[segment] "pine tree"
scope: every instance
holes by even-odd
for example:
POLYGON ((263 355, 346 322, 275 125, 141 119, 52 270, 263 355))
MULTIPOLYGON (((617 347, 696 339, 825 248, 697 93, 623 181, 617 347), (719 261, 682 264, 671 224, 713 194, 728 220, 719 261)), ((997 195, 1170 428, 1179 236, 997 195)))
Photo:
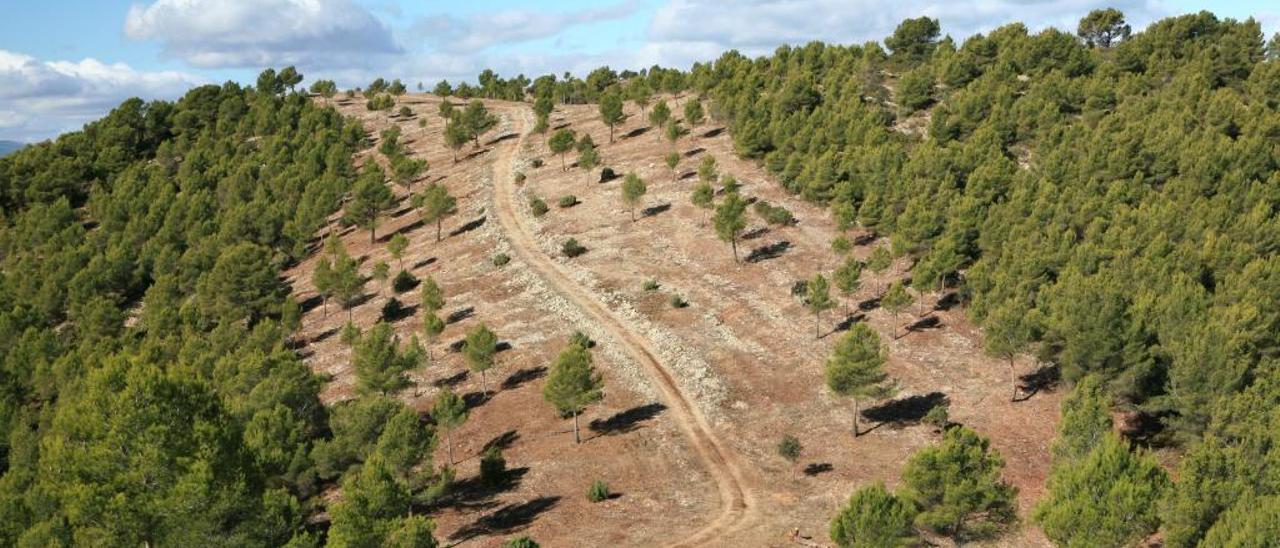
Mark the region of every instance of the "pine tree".
POLYGON ((409 240, 401 233, 398 232, 388 241, 387 248, 392 257, 398 261, 401 270, 404 271, 403 256, 409 244, 409 240))
POLYGON ((691 128, 698 127, 704 120, 704 112, 701 101, 695 98, 685 103, 684 108, 684 116, 685 122, 689 124, 691 128))
POLYGON ((603 397, 603 378, 592 366, 592 355, 587 348, 579 344, 570 344, 557 358, 553 363, 546 383, 543 389, 543 398, 552 404, 561 415, 573 415, 575 443, 581 443, 578 416, 588 405, 600 401, 603 397))
POLYGON ((888 491, 881 482, 856 490, 847 503, 832 520, 830 527, 830 537, 837 546, 843 548, 884 548, 916 546, 918 539, 912 525, 917 513, 915 506, 909 501, 888 491))
POLYGON ((739 261, 737 250, 737 240, 746 226, 745 212, 747 203, 737 193, 731 193, 716 207, 713 222, 718 237, 723 241, 730 243, 732 249, 735 262, 739 261))
POLYGON ((379 217, 393 206, 395 202, 395 196, 385 184, 385 175, 379 166, 371 162, 364 169, 357 181, 350 200, 345 206, 345 215, 353 224, 369 230, 371 243, 375 242, 375 232, 379 217))
POLYGON ((589 140, 589 134, 582 139, 586 146, 580 144, 579 151, 578 166, 583 170, 586 175, 586 181, 590 184, 591 176, 591 171, 595 168, 600 166, 601 162, 598 150, 589 140))
POLYGON ((806 305, 814 315, 815 327, 815 339, 821 338, 820 321, 820 317, 821 313, 834 307, 835 305, 830 296, 828 282, 820 273, 814 275, 807 285, 807 292, 806 305))
POLYGON ((498 341, 496 334, 490 330, 482 323, 475 328, 466 336, 463 348, 463 355, 471 371, 480 373, 482 377, 483 389, 485 393, 489 393, 487 386, 487 371, 494 367, 498 341))
POLYGON ((386 395, 398 390, 406 385, 405 372, 415 368, 421 363, 422 350, 415 337, 405 349, 400 348, 399 339, 395 335, 390 325, 380 321, 357 341, 352 352, 352 364, 357 376, 361 390, 386 395))
MULTIPOLYGON (((710 210, 714 208, 714 197, 715 193, 710 184, 703 182, 695 186, 691 194, 691 203, 700 209, 704 210, 710 210)), ((705 212, 700 219, 700 224, 705 224, 705 212)))
POLYGON ((566 171, 567 167, 565 163, 565 154, 574 147, 576 140, 576 135, 571 129, 565 128, 556 131, 548 141, 548 146, 551 152, 561 157, 562 163, 562 171, 566 171))
POLYGON ((942 443, 918 451, 908 462, 903 473, 906 496, 915 502, 922 510, 915 520, 917 526, 950 536, 960 541, 990 536, 1016 518, 1015 507, 1017 489, 1000 479, 1005 460, 990 445, 990 441, 963 425, 946 430, 942 443))
POLYGON ((846 314, 850 311, 849 303, 861 287, 861 283, 860 279, 863 265, 853 257, 848 257, 844 263, 834 272, 833 277, 834 283, 841 292, 845 299, 846 307, 846 314))
POLYGON ((468 417, 468 410, 465 400, 446 386, 440 390, 433 403, 431 415, 436 424, 437 428, 445 432, 447 440, 447 451, 450 466, 454 464, 452 435, 454 431, 465 423, 468 417))
POLYGON ((644 181, 632 171, 626 175, 621 186, 622 198, 630 213, 632 222, 636 220, 634 213, 635 209, 647 191, 647 187, 644 181))
POLYGON ((664 160, 665 163, 672 173, 672 180, 675 181, 678 173, 676 168, 678 167, 681 157, 678 152, 672 151, 665 155, 664 160))
POLYGON ((703 157, 699 164, 697 171, 700 181, 710 184, 716 181, 718 176, 717 165, 715 157, 708 154, 703 157))
POLYGON ((881 305, 893 315, 893 334, 895 339, 897 338, 898 320, 899 315, 909 307, 913 301, 912 296, 906 290, 901 282, 894 282, 881 298, 881 305))
POLYGON ((985 350, 987 354, 1007 360, 1009 367, 1012 389, 1011 401, 1017 401, 1019 388, 1014 359, 1030 344, 1033 336, 1031 328, 1027 325, 1026 314, 1017 309, 1010 303, 1005 303, 990 314, 984 323, 985 331, 985 350))
POLYGON ((428 275, 422 280, 420 289, 421 297, 421 306, 425 312, 435 313, 441 310, 445 306, 446 301, 442 290, 432 276, 428 275))
POLYGON ((423 222, 436 224, 436 241, 439 242, 442 238, 442 225, 443 219, 456 213, 457 209, 457 201, 448 191, 446 187, 437 183, 431 183, 422 193, 414 196, 412 205, 419 210, 423 222))
POLYGON ((852 398, 854 405, 852 432, 855 438, 861 434, 859 426, 860 400, 888 397, 893 391, 891 380, 882 369, 886 359, 877 333, 865 324, 859 323, 846 333, 836 345, 825 366, 825 375, 828 388, 837 395, 852 398))
POLYGON ((1053 443, 1052 450, 1054 466, 1071 463, 1085 457, 1112 431, 1112 423, 1109 398, 1101 378, 1096 375, 1090 375, 1080 380, 1067 398, 1063 400, 1061 407, 1058 438, 1053 443))
MULTIPOLYGON (((452 159, 455 164, 458 160, 457 153, 471 138, 466 126, 460 115, 453 114, 448 117, 443 134, 445 144, 452 151, 452 159)), ((441 105, 449 104, 446 102, 441 105)))
POLYGON ((623 110, 623 102, 621 96, 616 92, 608 92, 600 99, 599 109, 602 122, 610 128, 610 143, 614 143, 614 133, 615 127, 623 122, 626 117, 623 110))
POLYGON ((1123 546, 1135 544, 1156 530, 1159 523, 1156 506, 1151 503, 1160 499, 1168 484, 1167 475, 1152 456, 1130 451, 1126 443, 1108 431, 1100 442, 1085 455, 1075 460, 1056 463, 1048 481, 1048 494, 1037 506, 1034 517, 1049 538, 1060 546, 1123 546))
POLYGON ((490 113, 482 102, 478 100, 471 100, 461 114, 461 119, 466 130, 468 138, 473 142, 474 148, 479 148, 479 137, 497 125, 497 117, 490 113))
MULTIPOLYGON (((434 310, 424 309, 423 314, 423 333, 427 344, 425 345, 426 355, 425 366, 431 366, 434 361, 432 349, 432 346, 437 343, 446 325, 434 310)), ((421 392, 415 392, 415 397, 419 396, 421 392)))
POLYGON ((660 140, 663 136, 662 132, 666 127, 671 115, 671 110, 664 99, 658 101, 652 110, 649 114, 649 120, 654 128, 657 128, 654 132, 656 137, 660 140))

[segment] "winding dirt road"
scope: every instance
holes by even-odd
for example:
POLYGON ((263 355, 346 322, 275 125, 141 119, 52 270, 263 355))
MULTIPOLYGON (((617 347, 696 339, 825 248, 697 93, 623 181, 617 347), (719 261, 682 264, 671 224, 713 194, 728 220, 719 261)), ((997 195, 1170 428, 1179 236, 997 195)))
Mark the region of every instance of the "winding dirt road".
POLYGON ((575 305, 612 335, 653 380, 678 427, 689 440, 718 489, 721 509, 709 523, 685 538, 672 541, 669 546, 679 547, 713 545, 744 525, 756 509, 754 497, 743 478, 744 474, 735 457, 715 434, 698 408, 681 390, 671 370, 660 360, 647 339, 631 330, 609 310, 570 277, 563 267, 542 252, 535 236, 535 227, 516 209, 513 162, 526 139, 526 130, 531 126, 532 110, 525 106, 513 105, 500 108, 510 116, 519 138, 499 145, 493 167, 493 185, 495 214, 516 255, 553 289, 575 305))

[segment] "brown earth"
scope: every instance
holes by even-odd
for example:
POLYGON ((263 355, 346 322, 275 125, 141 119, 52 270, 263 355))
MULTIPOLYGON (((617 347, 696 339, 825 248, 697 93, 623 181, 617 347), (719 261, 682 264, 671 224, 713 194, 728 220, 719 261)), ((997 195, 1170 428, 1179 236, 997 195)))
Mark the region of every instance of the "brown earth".
MULTIPOLYGON (((621 175, 632 170, 648 182, 643 215, 632 222, 620 199, 620 179, 605 183, 548 155, 541 135, 501 138, 531 126, 532 113, 525 104, 489 102, 504 121, 483 151, 454 165, 442 143, 434 97, 412 96, 402 100, 417 113, 410 121, 367 112, 359 101, 339 107, 376 132, 390 123, 401 123, 412 151, 432 162, 427 180, 442 180, 459 199, 459 214, 446 222, 445 233, 484 217, 478 228, 434 243, 434 230, 415 226, 412 211, 386 221, 378 235, 404 229, 412 242, 404 262, 416 276, 433 275, 450 298, 445 313, 473 308, 472 315, 448 327, 434 353, 442 358, 424 375, 427 382, 454 377, 466 368, 446 347, 482 320, 513 346, 500 355, 501 376, 546 366, 573 330, 581 329, 598 341, 597 365, 606 374, 607 396, 585 419, 602 419, 630 409, 643 418, 632 432, 597 436, 574 448, 570 428, 541 399, 538 378, 498 392, 457 433, 460 479, 476 475, 475 455, 487 441, 517 431, 506 455, 511 467, 528 467, 514 489, 438 513, 439 537, 489 547, 514 534, 529 534, 545 546, 647 545, 677 543, 734 546, 787 546, 793 528, 824 545, 828 519, 857 487, 881 480, 893 488, 909 455, 939 436, 919 420, 920 410, 941 399, 949 401, 951 418, 988 436, 1007 461, 1005 478, 1020 488, 1019 506, 1024 517, 1042 493, 1060 395, 1044 390, 1019 403, 1010 402, 1010 366, 982 354, 981 333, 959 309, 931 310, 939 295, 925 294, 923 311, 938 319, 938 326, 905 333, 894 326, 914 322, 920 306, 896 319, 876 306, 853 316, 879 330, 891 356, 887 368, 901 388, 893 400, 862 405, 884 422, 863 421, 864 436, 850 435, 851 403, 831 396, 823 385, 822 364, 839 335, 844 306, 822 317, 822 338, 814 339, 814 318, 790 292, 793 283, 836 267, 829 241, 838 233, 823 210, 787 195, 756 164, 735 158, 728 134, 706 124, 676 144, 682 158, 677 181, 661 160, 673 147, 656 136, 634 109, 612 143, 593 106, 560 106, 552 123, 593 135, 605 162, 621 175), (790 208, 799 221, 794 227, 768 227, 750 212, 752 238, 739 243, 744 257, 756 249, 761 261, 737 263, 700 211, 688 203, 697 162, 706 154, 745 184, 742 193, 790 208), (623 496, 600 504, 585 502, 585 487, 596 477, 607 480, 623 496), (776 455, 775 446, 784 433, 798 436, 805 448, 797 466, 776 455), (559 245, 572 236, 590 251, 572 260, 559 257, 559 245), (536 220, 525 204, 532 193, 542 197, 553 209, 536 220), (500 250, 513 258, 504 268, 493 267, 489 257, 500 250), (677 310, 667 303, 670 294, 682 295, 691 305, 677 310), (566 193, 582 202, 568 209, 555 206, 566 193), (525 173, 528 181, 517 187, 511 170, 525 173), (646 279, 661 284, 655 292, 641 288, 646 279), (418 130, 416 115, 428 118, 426 131, 418 130)), ((317 307, 304 317, 304 335, 316 339, 305 350, 314 369, 333 376, 324 396, 330 402, 350 397, 354 383, 346 347, 331 332, 346 320, 331 303, 328 317, 317 307)), ((343 236, 351 255, 395 264, 381 243, 371 246, 364 230, 343 236)), ((868 275, 852 303, 869 300, 910 266, 901 262, 881 279, 868 275)), ((1012 546, 1048 545, 1037 528, 1024 524, 996 544, 1012 546)), ((357 325, 372 325, 386 297, 376 296, 353 310, 357 325)), ((315 295, 309 281, 313 259, 290 271, 301 299, 315 295)), ((402 399, 425 411, 435 389, 428 385, 417 398, 410 388, 402 399)), ((403 339, 421 326, 416 315, 395 324, 403 339)), ((860 258, 884 242, 875 240, 854 250, 860 258)), ((1019 375, 1032 372, 1030 359, 1015 362, 1019 375)), ((478 379, 462 379, 463 391, 479 389, 478 379)), ((401 297, 408 306, 418 303, 416 290, 401 297)))

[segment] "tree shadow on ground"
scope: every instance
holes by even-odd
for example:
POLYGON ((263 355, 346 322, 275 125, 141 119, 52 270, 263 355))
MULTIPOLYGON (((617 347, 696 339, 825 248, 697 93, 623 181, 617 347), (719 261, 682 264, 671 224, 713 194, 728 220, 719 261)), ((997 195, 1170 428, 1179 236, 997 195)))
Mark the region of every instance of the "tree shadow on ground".
POLYGON ((601 436, 621 434, 631 432, 641 427, 640 423, 651 420, 666 410, 667 406, 661 403, 655 402, 638 406, 618 413, 606 419, 597 419, 590 421, 588 428, 601 436))
POLYGON ((695 156, 701 153, 705 152, 705 148, 697 147, 698 148, 691 149, 685 152, 684 155, 686 158, 695 156))
POLYGON ((908 325, 906 329, 909 332, 915 332, 942 328, 943 324, 938 316, 930 315, 915 321, 908 325))
POLYGON ((861 412, 862 417, 881 424, 875 426, 888 425, 894 429, 917 424, 935 407, 950 404, 947 396, 939 391, 923 395, 915 395, 889 401, 883 404, 867 408, 861 412))
POLYGON ((741 237, 742 240, 750 240, 759 238, 770 232, 770 228, 766 226, 762 226, 754 229, 743 234, 741 237))
POLYGON ((696 171, 687 171, 689 172, 684 172, 679 175, 678 180, 684 180, 691 179, 697 177, 696 171))
POLYGON ((510 430, 497 436, 485 443, 480 453, 482 454, 491 448, 497 447, 500 450, 505 450, 512 446, 520 437, 518 431, 514 430, 510 430))
MULTIPOLYGON (((395 323, 414 315, 418 309, 419 305, 414 305, 406 306, 402 304, 389 310, 383 309, 382 319, 388 323, 395 323)), ((395 302, 399 302, 397 299, 395 302)))
POLYGON ((387 234, 381 236, 377 239, 381 243, 385 243, 389 241, 397 234, 407 235, 421 229, 427 225, 422 219, 418 219, 410 223, 405 225, 387 234))
POLYGON ((315 295, 299 302, 300 311, 305 314, 321 306, 324 300, 321 295, 315 295))
POLYGON ((649 207, 641 210, 641 217, 651 217, 667 211, 671 209, 672 205, 670 202, 649 207))
POLYGON ((847 331, 852 328, 854 324, 864 320, 866 316, 860 313, 849 314, 833 327, 831 334, 847 331))
POLYGON ((1061 379, 1060 368, 1055 364, 1045 364, 1034 371, 1018 377, 1018 385, 1020 396, 1013 401, 1019 402, 1028 400, 1041 391, 1051 392, 1056 389, 1061 379))
POLYGON ((453 324, 474 316, 475 310, 474 306, 470 306, 459 309, 452 312, 446 317, 445 322, 447 324, 453 324))
POLYGON ((473 158, 482 155, 490 150, 486 148, 479 148, 481 149, 476 149, 469 153, 465 155, 462 159, 462 161, 469 160, 473 158))
POLYGON ((784 240, 763 246, 755 248, 749 253, 745 260, 747 263, 756 263, 776 258, 782 256, 793 245, 788 241, 784 240))
POLYGON ((411 266, 410 270, 417 270, 421 268, 435 263, 437 259, 434 257, 429 257, 415 263, 411 266))
POLYGON ((804 475, 812 477, 825 473, 833 471, 833 465, 829 463, 809 463, 803 470, 804 475))
POLYGON ((877 296, 863 301, 857 304, 860 311, 866 311, 873 310, 880 307, 881 301, 881 297, 877 296))
POLYGON ((706 138, 710 138, 718 136, 725 132, 725 127, 717 127, 719 128, 714 128, 702 134, 702 137, 706 138))
POLYGON ((960 300, 958 292, 953 291, 945 294, 938 299, 934 306, 934 310, 939 311, 948 311, 960 304, 960 300))
POLYGON ((508 140, 515 139, 519 137, 519 133, 515 132, 511 132, 499 136, 484 143, 486 147, 487 146, 494 145, 508 140))
POLYGON ((475 409, 483 405, 492 399, 492 394, 480 391, 466 393, 462 397, 468 411, 475 409))
POLYGON ((470 477, 453 482, 449 487, 448 493, 442 497, 415 508, 419 513, 430 513, 449 507, 461 510, 485 510, 496 507, 500 504, 493 500, 497 495, 517 489, 529 471, 529 467, 521 467, 506 470, 498 483, 487 482, 478 476, 470 477))
POLYGON ((620 139, 630 139, 644 134, 650 130, 651 128, 647 126, 643 126, 632 130, 622 135, 620 139))
POLYGON ((461 542, 482 535, 507 535, 528 527, 540 515, 555 507, 562 497, 557 496, 544 496, 521 503, 511 503, 503 506, 472 523, 463 527, 448 538, 452 540, 461 542))
POLYGON ((467 379, 469 375, 469 370, 463 370, 456 374, 438 379, 432 382, 432 385, 437 388, 452 387, 459 385, 467 379))
POLYGON ((463 225, 447 233, 451 237, 460 235, 477 229, 485 224, 487 217, 482 216, 463 225))
POLYGON ((547 368, 543 365, 519 370, 513 373, 501 382, 501 387, 505 390, 514 389, 528 382, 544 377, 547 372, 547 368))
POLYGON ((341 330, 339 327, 333 327, 322 332, 310 338, 308 345, 309 344, 313 344, 321 342, 330 338, 341 330))

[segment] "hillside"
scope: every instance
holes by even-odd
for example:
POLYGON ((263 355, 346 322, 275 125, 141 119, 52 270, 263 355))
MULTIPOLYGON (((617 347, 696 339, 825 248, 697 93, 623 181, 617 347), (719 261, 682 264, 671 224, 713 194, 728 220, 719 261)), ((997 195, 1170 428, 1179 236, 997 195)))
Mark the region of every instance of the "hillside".
POLYGON ((1165 19, 1133 33, 1116 10, 1095 10, 1073 34, 1012 24, 956 43, 930 18, 907 19, 881 44, 788 46, 752 60, 734 51, 694 67, 505 79, 487 70, 472 84, 439 83, 429 95, 384 78, 345 92, 330 80, 305 81, 293 67, 262 72, 255 85, 199 86, 175 102, 129 100, 84 129, 0 158, 0 476, 0 545, 494 546, 1267 545, 1280 533, 1280 426, 1275 349, 1280 347, 1280 131, 1280 38, 1265 44, 1258 23, 1197 14, 1165 19))

